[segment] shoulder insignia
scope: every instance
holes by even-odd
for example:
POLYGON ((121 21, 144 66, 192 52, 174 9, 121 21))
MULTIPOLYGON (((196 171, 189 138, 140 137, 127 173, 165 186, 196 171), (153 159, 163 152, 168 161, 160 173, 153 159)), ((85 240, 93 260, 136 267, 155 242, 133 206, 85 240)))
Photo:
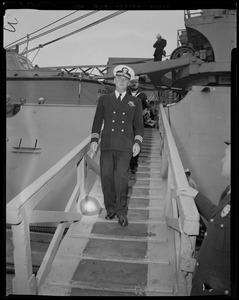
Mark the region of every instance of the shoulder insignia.
POLYGON ((221 217, 225 217, 230 211, 230 204, 227 204, 223 209, 221 213, 221 217))

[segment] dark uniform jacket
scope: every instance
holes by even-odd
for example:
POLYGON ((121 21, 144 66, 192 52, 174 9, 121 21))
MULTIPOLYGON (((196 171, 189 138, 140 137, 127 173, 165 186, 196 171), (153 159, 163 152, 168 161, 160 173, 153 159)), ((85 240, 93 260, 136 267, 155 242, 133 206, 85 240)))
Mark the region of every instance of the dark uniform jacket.
POLYGON ((193 281, 193 286, 191 295, 230 295, 230 214, 230 193, 227 193, 229 188, 228 186, 222 194, 218 206, 214 204, 206 197, 199 192, 194 198, 200 214, 208 220, 208 227, 201 247, 193 281))
POLYGON ((142 108, 143 110, 147 108, 148 108, 147 99, 147 95, 141 91, 139 90, 137 90, 137 93, 133 96, 136 97, 137 97, 141 99, 142 104, 142 108))
POLYGON ((142 107, 141 100, 126 93, 125 97, 120 101, 116 100, 115 92, 109 94, 101 96, 99 100, 94 118, 92 129, 91 138, 91 142, 95 141, 98 142, 101 133, 101 150, 112 150, 127 151, 132 152, 134 142, 137 143, 141 146, 143 138, 143 134, 144 130, 142 116, 142 107), (102 133, 101 132, 101 128, 104 121, 104 125, 102 133))
POLYGON ((166 46, 167 45, 167 41, 166 40, 162 38, 160 41, 158 40, 154 43, 153 47, 156 48, 154 52, 154 57, 156 58, 160 58, 160 61, 162 56, 163 50, 166 46))

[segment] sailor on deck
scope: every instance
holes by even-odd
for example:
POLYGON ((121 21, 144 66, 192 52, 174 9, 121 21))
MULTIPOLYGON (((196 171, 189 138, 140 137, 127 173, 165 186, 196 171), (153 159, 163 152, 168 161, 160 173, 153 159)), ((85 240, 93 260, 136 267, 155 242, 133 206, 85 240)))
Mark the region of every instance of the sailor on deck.
POLYGON ((142 114, 142 107, 141 100, 127 93, 127 88, 131 80, 134 76, 134 71, 129 67, 124 65, 120 65, 114 68, 113 73, 115 77, 114 82, 116 86, 116 90, 112 93, 100 96, 96 111, 92 127, 91 142, 91 150, 95 152, 101 134, 101 155, 100 159, 101 179, 105 207, 107 212, 106 219, 113 219, 117 215, 120 226, 128 226, 127 214, 128 208, 127 198, 128 190, 128 183, 130 176, 130 160, 132 156, 136 156, 140 151, 144 133, 142 114), (102 132, 101 131, 103 122, 104 124, 102 132))

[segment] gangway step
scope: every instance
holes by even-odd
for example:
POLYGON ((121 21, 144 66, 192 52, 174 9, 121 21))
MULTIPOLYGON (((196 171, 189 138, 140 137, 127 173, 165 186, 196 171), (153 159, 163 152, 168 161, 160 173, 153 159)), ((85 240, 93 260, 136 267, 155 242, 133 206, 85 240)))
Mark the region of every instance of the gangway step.
POLYGON ((159 171, 159 168, 153 164, 152 166, 150 165, 146 165, 144 166, 140 165, 139 164, 138 169, 137 173, 139 174, 144 173, 146 173, 146 174, 150 172, 152 175, 152 173, 156 173, 161 174, 161 171, 159 171))
POLYGON ((106 282, 101 282, 100 284, 93 282, 86 282, 77 280, 71 283, 66 282, 62 281, 63 282, 57 282, 53 283, 51 287, 48 291, 49 295, 54 295, 77 296, 119 296, 123 297, 128 296, 173 296, 174 292, 173 288, 169 287, 164 287, 156 288, 158 287, 149 288, 146 286, 140 286, 141 282, 139 282, 130 288, 129 285, 116 285, 112 286, 111 281, 108 285, 106 282))
POLYGON ((98 234, 91 233, 89 234, 75 233, 70 236, 73 238, 95 239, 104 240, 108 240, 127 241, 140 242, 161 243, 159 244, 168 242, 167 241, 167 238, 165 234, 163 237, 163 233, 161 236, 150 236, 152 235, 144 236, 135 236, 115 235, 108 235, 97 233, 98 234))
POLYGON ((161 189, 157 187, 155 188, 145 189, 137 187, 138 188, 134 187, 136 188, 129 188, 129 190, 128 195, 133 196, 144 196, 148 197, 152 196, 157 197, 160 193, 160 191, 161 189))
POLYGON ((133 224, 126 228, 120 227, 116 222, 94 223, 90 220, 85 218, 81 222, 73 224, 69 230, 59 249, 55 264, 54 272, 49 276, 48 281, 41 289, 40 294, 45 294, 44 289, 50 295, 81 295, 87 287, 89 291, 85 291, 89 296, 89 292, 94 290, 98 296, 107 291, 114 295, 114 292, 129 292, 133 295, 172 295, 174 286, 172 265, 169 260, 168 252, 170 252, 166 232, 163 239, 162 229, 166 231, 168 227, 154 224, 155 234, 149 230, 145 224, 133 224), (161 230, 159 234, 159 227, 161 227, 161 230), (137 292, 141 289, 141 293, 137 292))
MULTIPOLYGON (((150 210, 142 209, 133 209, 133 208, 128 210, 128 219, 131 225, 132 224, 165 224, 164 209, 154 209, 153 206, 150 210)), ((106 212, 104 208, 97 220, 97 222, 104 222, 108 224, 109 223, 105 218, 106 212)), ((111 221, 112 225, 115 221, 116 224, 118 221, 116 217, 115 219, 111 221)), ((124 232, 127 233, 126 229, 124 232)), ((106 226, 108 225, 104 225, 104 227, 106 226)))
POLYGON ((142 157, 140 156, 138 160, 138 162, 141 162, 141 164, 146 163, 150 163, 155 165, 156 166, 161 166, 162 164, 157 157, 150 157, 146 156, 142 157))
POLYGON ((131 175, 132 180, 133 179, 146 179, 146 178, 150 180, 153 179, 160 179, 162 178, 161 173, 161 171, 159 171, 155 170, 154 172, 152 171, 153 172, 140 171, 140 167, 139 166, 139 171, 136 172, 138 173, 131 175))

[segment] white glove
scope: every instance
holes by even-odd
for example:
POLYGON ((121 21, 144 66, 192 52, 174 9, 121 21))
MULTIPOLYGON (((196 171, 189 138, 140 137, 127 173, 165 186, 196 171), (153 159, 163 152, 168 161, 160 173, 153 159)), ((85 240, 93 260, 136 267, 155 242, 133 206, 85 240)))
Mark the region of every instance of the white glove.
POLYGON ((140 147, 138 143, 135 143, 133 146, 133 157, 137 156, 138 155, 140 151, 140 147))

